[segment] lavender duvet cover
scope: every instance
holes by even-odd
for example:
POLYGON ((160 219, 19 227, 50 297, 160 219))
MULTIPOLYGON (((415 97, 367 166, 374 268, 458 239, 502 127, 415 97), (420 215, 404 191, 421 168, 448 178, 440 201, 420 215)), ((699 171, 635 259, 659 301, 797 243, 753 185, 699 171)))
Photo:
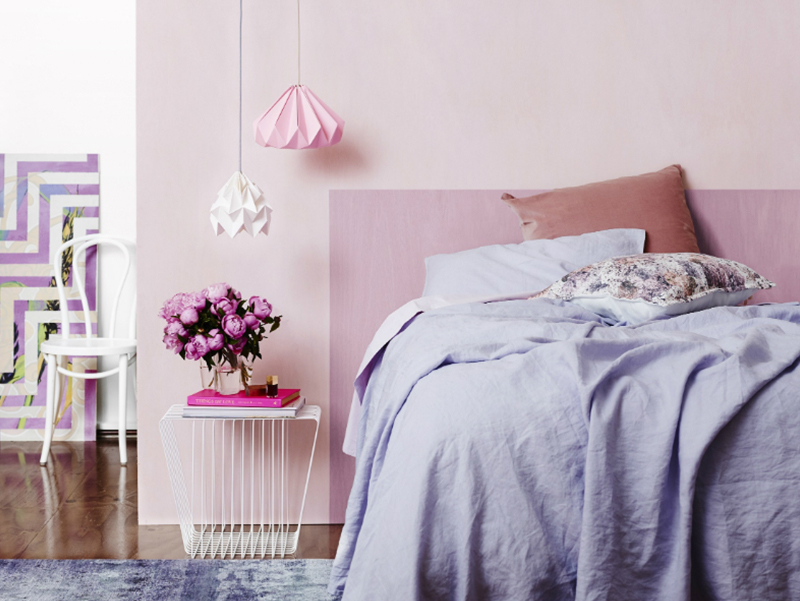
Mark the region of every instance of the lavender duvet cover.
POLYGON ((450 306, 417 316, 377 357, 363 398, 356 476, 331 580, 331 590, 344 590, 344 600, 497 599, 687 600, 692 599, 800 599, 800 307, 793 304, 713 309, 633 327, 610 326, 591 313, 550 300, 450 306))

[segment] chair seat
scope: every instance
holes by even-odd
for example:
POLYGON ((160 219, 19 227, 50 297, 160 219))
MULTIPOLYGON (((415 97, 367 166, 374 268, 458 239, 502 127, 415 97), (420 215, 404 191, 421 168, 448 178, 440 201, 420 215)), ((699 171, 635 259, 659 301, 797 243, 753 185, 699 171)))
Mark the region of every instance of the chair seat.
POLYGON ((41 352, 47 354, 79 356, 100 356, 129 354, 136 353, 136 339, 111 338, 70 338, 66 339, 55 337, 41 343, 41 352))

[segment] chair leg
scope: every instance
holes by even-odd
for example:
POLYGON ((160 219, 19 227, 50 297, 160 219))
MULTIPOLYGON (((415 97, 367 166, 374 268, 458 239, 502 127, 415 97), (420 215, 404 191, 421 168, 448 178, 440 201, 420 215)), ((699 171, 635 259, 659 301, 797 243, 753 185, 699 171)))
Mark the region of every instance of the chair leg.
POLYGON ((133 362, 134 363, 130 364, 133 368, 132 377, 132 387, 135 401, 138 401, 138 386, 137 371, 136 367, 137 363, 133 362))
POLYGON ((124 354, 119 357, 119 391, 118 395, 119 399, 119 426, 118 430, 120 454, 120 462, 123 466, 127 464, 126 429, 127 405, 126 399, 127 391, 127 382, 128 356, 124 354))
POLYGON ((53 435, 55 410, 54 411, 57 377, 56 379, 58 361, 56 357, 49 355, 44 356, 47 366, 46 404, 45 411, 45 430, 43 447, 40 462, 41 465, 46 465, 48 458, 53 435))
MULTIPOLYGON (((54 428, 53 433, 55 433, 55 429, 56 419, 61 406, 61 402, 62 394, 67 387, 69 377, 60 373, 56 370, 54 374, 55 378, 54 395, 54 402, 53 406, 52 417, 54 428)), ((55 364, 59 367, 66 369, 68 362, 68 357, 63 355, 56 355, 54 358, 55 364)))

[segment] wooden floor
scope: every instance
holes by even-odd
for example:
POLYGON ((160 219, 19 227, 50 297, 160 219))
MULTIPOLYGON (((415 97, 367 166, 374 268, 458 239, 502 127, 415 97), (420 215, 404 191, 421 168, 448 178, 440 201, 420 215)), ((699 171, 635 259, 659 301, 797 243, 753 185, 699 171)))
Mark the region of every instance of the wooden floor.
MULTIPOLYGON (((117 439, 107 439, 96 442, 54 442, 48 467, 39 466, 40 442, 0 442, 0 559, 19 558, 42 559, 186 559, 178 525, 139 526, 137 515, 137 476, 135 440, 128 440, 129 466, 120 466, 117 439)), ((341 525, 303 525, 295 558, 334 558, 341 530, 341 525)))

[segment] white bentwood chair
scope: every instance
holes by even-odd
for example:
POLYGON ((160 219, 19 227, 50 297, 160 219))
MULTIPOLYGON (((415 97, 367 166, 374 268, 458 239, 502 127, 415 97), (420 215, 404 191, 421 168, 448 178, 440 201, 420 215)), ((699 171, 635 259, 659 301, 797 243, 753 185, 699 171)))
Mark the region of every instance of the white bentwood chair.
POLYGON ((128 367, 134 363, 136 354, 135 291, 133 286, 128 286, 128 293, 132 298, 128 306, 132 307, 127 338, 114 337, 120 303, 131 266, 131 251, 134 247, 131 241, 99 234, 93 234, 70 240, 59 247, 53 259, 61 316, 61 337, 52 337, 41 344, 41 351, 48 366, 47 375, 47 396, 45 416, 45 436, 40 465, 46 465, 48 458, 59 408, 61 395, 60 388, 61 376, 85 379, 99 379, 119 373, 119 444, 121 465, 127 465, 126 433, 127 385, 128 367), (87 252, 87 248, 106 244, 118 248, 125 261, 125 267, 121 274, 121 280, 115 295, 107 337, 93 337, 90 314, 85 288, 85 272, 82 279, 77 268, 80 256, 87 252), (62 262, 64 253, 73 246, 72 276, 73 284, 79 291, 85 322, 85 337, 70 338, 70 327, 68 305, 62 275, 62 262), (77 357, 118 357, 117 366, 106 371, 94 373, 77 372, 66 369, 68 356, 77 357))

